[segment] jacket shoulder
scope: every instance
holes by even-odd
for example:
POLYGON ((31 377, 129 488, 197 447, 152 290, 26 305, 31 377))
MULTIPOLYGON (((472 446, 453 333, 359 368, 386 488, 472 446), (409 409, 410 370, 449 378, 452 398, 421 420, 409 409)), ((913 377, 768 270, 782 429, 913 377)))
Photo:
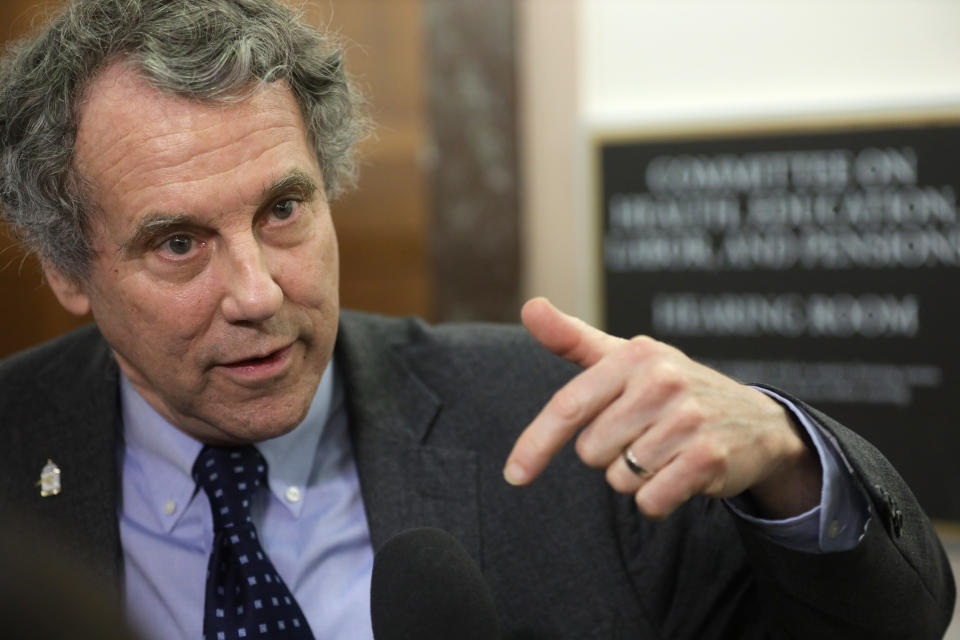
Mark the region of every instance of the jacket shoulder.
POLYGON ((341 338, 355 350, 390 350, 433 386, 441 388, 466 382, 482 382, 501 387, 518 378, 522 379, 521 387, 557 387, 577 372, 579 368, 546 350, 521 325, 501 323, 450 323, 431 325, 417 318, 397 318, 354 312, 342 312, 341 317, 341 338))
POLYGON ((340 353, 348 386, 354 398, 377 404, 386 396, 392 397, 412 379, 430 393, 444 409, 432 431, 436 443, 446 443, 460 447, 486 449, 492 446, 506 447, 542 408, 554 393, 580 371, 578 367, 547 351, 519 325, 484 323, 455 323, 432 326, 417 319, 348 314, 341 314, 340 353))
POLYGON ((111 358, 108 348, 96 326, 88 325, 0 360, 0 388, 5 390, 0 396, 0 405, 9 407, 36 397, 41 387, 54 388, 70 388, 94 371, 103 371, 103 366, 108 366, 111 358))

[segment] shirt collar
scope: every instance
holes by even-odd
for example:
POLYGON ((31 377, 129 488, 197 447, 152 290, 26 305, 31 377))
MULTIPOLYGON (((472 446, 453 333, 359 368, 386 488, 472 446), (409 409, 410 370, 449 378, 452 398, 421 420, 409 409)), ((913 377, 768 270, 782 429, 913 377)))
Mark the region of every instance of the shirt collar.
MULTIPOLYGON (((173 529, 197 489, 192 473, 193 463, 203 447, 202 443, 173 426, 146 402, 122 371, 120 377, 121 411, 125 448, 134 451, 136 456, 149 471, 144 470, 142 487, 137 487, 148 499, 150 509, 168 533, 173 529), (167 510, 172 502, 177 510, 173 518, 167 510)), ((268 484, 272 493, 296 518, 301 513, 306 492, 304 490, 314 463, 319 442, 331 412, 334 398, 334 365, 332 360, 323 374, 306 417, 297 427, 287 434, 254 444, 268 463, 268 484)))
POLYGON ((257 448, 267 461, 268 475, 268 484, 273 495, 290 510, 296 518, 301 514, 306 494, 306 486, 317 455, 319 442, 330 417, 334 402, 335 376, 333 358, 322 377, 306 417, 297 428, 279 437, 256 443, 257 448))

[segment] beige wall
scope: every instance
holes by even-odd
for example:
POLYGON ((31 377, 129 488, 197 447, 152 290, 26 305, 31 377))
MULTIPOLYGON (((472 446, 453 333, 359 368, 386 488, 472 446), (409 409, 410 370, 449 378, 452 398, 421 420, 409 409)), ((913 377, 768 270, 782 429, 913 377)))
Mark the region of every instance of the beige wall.
POLYGON ((819 1, 803 0, 681 0, 518 0, 518 17, 523 155, 525 247, 524 294, 549 296, 564 308, 592 321, 598 319, 597 209, 590 137, 598 131, 778 119, 816 115, 849 117, 858 113, 920 108, 960 110, 960 41, 952 28, 960 22, 960 3, 950 0, 819 1))
POLYGON ((578 186, 583 184, 576 165, 581 157, 577 133, 580 50, 578 16, 578 4, 573 0, 524 0, 517 3, 519 80, 520 91, 521 173, 524 183, 521 221, 523 238, 522 286, 526 296, 544 295, 563 309, 583 315, 590 306, 587 289, 576 281, 585 273, 583 242, 574 232, 583 218, 583 207, 578 204, 578 186))

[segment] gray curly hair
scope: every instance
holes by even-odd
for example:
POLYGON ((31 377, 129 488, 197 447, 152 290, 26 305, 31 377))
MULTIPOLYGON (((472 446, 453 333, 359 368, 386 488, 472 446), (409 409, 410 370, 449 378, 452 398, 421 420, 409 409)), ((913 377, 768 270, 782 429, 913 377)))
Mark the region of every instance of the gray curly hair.
POLYGON ((153 87, 172 94, 204 102, 232 102, 244 99, 264 83, 285 79, 298 102, 321 169, 327 196, 333 198, 356 182, 355 142, 366 130, 361 97, 348 80, 342 62, 342 53, 334 38, 303 23, 299 13, 272 0, 75 0, 37 36, 14 43, 0 62, 0 213, 23 243, 66 276, 78 281, 86 280, 94 253, 89 236, 91 212, 97 206, 86 195, 84 180, 72 166, 80 103, 85 89, 105 66, 120 59, 133 65, 153 87))

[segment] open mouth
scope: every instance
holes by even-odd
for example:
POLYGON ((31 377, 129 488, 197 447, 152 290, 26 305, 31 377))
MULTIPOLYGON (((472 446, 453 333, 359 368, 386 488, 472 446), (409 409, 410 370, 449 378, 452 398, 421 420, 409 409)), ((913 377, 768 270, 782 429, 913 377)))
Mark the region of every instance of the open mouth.
POLYGON ((290 350, 290 344, 263 357, 258 357, 240 360, 224 364, 225 367, 232 369, 242 369, 267 367, 281 362, 290 350))

